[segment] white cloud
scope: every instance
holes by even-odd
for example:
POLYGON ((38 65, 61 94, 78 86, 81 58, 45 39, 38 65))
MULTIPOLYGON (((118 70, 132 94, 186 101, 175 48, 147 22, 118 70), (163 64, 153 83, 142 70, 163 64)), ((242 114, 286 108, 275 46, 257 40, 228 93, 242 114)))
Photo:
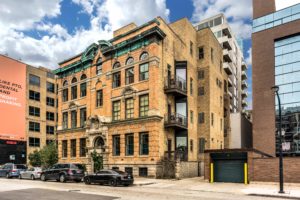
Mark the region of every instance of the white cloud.
POLYGON ((139 25, 157 16, 161 16, 168 20, 169 11, 166 7, 166 0, 160 0, 150 1, 148 0, 138 0, 140 1, 130 0, 73 0, 73 3, 80 5, 82 7, 82 11, 89 15, 90 19, 90 27, 86 29, 78 26, 73 33, 69 33, 66 28, 59 24, 53 24, 47 19, 53 17, 59 17, 61 12, 60 7, 61 0, 46 0, 20 1, 16 3, 16 1, 5 0, 1 5, 0 10, 0 38, 0 53, 7 53, 12 57, 17 59, 21 58, 23 61, 36 66, 40 65, 54 69, 57 68, 57 63, 81 52, 92 43, 102 39, 110 39, 112 36, 112 31, 131 22, 135 22, 139 25), (24 32, 29 30, 37 33, 42 32, 42 38, 35 38, 24 32), (9 17, 5 16, 9 13, 9 17))
POLYGON ((300 3, 300 0, 277 0, 275 1, 276 3, 276 10, 278 10, 294 5, 300 3))
POLYGON ((248 66, 252 65, 252 48, 249 48, 247 52, 248 56, 246 59, 246 62, 248 66))
POLYGON ((196 23, 204 19, 211 17, 220 13, 224 13, 227 18, 233 30, 237 37, 244 39, 249 39, 251 36, 251 32, 252 30, 251 25, 248 21, 252 18, 252 0, 193 0, 194 10, 192 17, 192 21, 196 23))

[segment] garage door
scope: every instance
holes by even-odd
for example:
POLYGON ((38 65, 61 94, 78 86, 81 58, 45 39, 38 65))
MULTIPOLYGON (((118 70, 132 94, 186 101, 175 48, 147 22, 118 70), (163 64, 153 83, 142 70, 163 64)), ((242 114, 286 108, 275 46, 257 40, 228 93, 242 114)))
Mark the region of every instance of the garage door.
POLYGON ((214 161, 214 181, 217 182, 224 182, 243 183, 244 181, 244 165, 245 161, 243 160, 218 160, 214 161))

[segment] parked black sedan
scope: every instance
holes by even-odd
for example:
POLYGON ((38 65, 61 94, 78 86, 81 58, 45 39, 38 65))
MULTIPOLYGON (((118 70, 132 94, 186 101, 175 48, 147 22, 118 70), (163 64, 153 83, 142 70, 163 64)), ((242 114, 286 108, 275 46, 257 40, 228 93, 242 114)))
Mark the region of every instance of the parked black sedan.
POLYGON ((84 179, 85 184, 97 183, 102 184, 108 184, 112 186, 122 185, 127 186, 132 185, 134 181, 133 176, 125 172, 118 170, 101 170, 96 173, 91 175, 89 175, 85 176, 84 179))

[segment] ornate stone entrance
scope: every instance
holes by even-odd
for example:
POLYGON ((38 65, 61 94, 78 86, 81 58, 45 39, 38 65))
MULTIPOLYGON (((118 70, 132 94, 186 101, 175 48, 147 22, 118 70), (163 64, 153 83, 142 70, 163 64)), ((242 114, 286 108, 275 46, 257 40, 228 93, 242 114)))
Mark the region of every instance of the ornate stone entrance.
POLYGON ((87 147, 87 150, 89 161, 87 168, 88 173, 93 173, 94 171, 94 163, 92 158, 91 155, 93 152, 97 152, 103 159, 103 167, 107 169, 108 155, 108 147, 107 143, 108 133, 108 128, 105 124, 109 122, 110 119, 96 115, 89 117, 86 124, 87 147))

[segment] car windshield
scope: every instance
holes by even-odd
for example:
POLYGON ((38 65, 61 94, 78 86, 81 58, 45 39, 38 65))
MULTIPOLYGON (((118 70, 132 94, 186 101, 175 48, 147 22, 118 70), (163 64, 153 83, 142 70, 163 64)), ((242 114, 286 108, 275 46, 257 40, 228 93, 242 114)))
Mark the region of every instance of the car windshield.
POLYGON ((26 169, 26 166, 22 165, 15 165, 15 168, 18 169, 26 169))
POLYGON ((83 170, 84 169, 83 165, 77 164, 71 164, 70 167, 72 169, 78 169, 83 170))

